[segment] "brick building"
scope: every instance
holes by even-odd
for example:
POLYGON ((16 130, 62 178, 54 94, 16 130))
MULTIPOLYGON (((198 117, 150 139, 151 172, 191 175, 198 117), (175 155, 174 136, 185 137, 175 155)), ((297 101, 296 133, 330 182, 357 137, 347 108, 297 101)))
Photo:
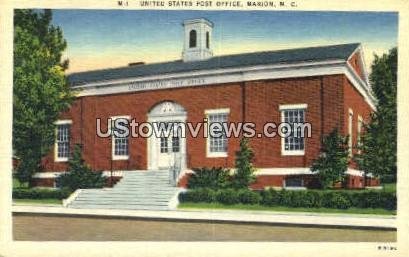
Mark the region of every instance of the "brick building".
MULTIPOLYGON (((362 47, 358 43, 220 56, 213 56, 211 48, 211 35, 213 24, 205 19, 195 19, 183 22, 185 34, 182 60, 153 64, 135 63, 125 67, 84 72, 69 75, 69 80, 73 89, 78 90, 78 96, 70 109, 57 122, 57 141, 54 149, 43 161, 44 171, 34 175, 34 184, 41 186, 53 186, 55 177, 66 170, 68 157, 74 144, 82 144, 84 160, 95 170, 101 170, 118 178, 124 171, 145 172, 149 170, 167 170, 178 161, 181 171, 177 178, 179 185, 183 186, 192 168, 219 166, 232 168, 240 139, 235 137, 195 137, 189 134, 185 138, 176 136, 162 137, 152 136, 148 138, 138 137, 119 138, 114 136, 103 138, 97 135, 97 118, 104 120, 121 117, 142 122, 189 122, 196 125, 206 119, 208 124, 215 122, 251 122, 255 124, 256 136, 249 140, 255 154, 254 165, 257 169, 257 180, 252 187, 258 189, 270 186, 283 187, 309 187, 314 183, 314 174, 308 169, 319 154, 322 136, 337 128, 345 135, 350 135, 351 156, 355 153, 353 146, 358 143, 363 123, 368 120, 374 108, 374 99, 371 94, 362 54, 362 47), (258 133, 263 133, 265 123, 273 122, 278 123, 283 120, 297 122, 309 122, 311 126, 311 137, 257 137, 258 133)), ((348 180, 347 187, 353 188, 365 186, 362 175, 352 162, 347 172, 348 180)), ((378 181, 369 177, 365 185, 376 185, 378 181)), ((107 131, 107 122, 101 122, 101 131, 107 131)))

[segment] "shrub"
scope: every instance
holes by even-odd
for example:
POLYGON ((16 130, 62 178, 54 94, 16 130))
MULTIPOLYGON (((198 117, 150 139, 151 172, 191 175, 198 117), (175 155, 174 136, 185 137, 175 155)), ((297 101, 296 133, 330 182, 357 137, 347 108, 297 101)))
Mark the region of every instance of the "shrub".
POLYGON ((64 188, 68 188, 73 191, 77 189, 94 188, 102 188, 106 183, 106 178, 102 174, 102 172, 94 172, 87 166, 82 158, 81 153, 81 148, 78 144, 74 148, 73 156, 70 158, 68 172, 63 174, 56 178, 57 187, 64 188))
POLYGON ((235 173, 233 177, 232 183, 234 188, 247 188, 251 183, 255 181, 255 174, 254 176, 255 169, 252 164, 252 162, 254 155, 253 151, 249 146, 247 138, 242 138, 240 141, 240 149, 236 152, 235 167, 236 168, 235 173))
POLYGON ((222 190, 219 190, 216 195, 216 200, 220 203, 230 205, 239 203, 239 199, 237 191, 232 189, 226 189, 222 190))
POLYGON ((68 189, 59 189, 55 190, 51 189, 41 189, 36 188, 32 189, 13 189, 13 199, 63 199, 68 198, 68 196, 73 192, 68 189))
POLYGON ((280 204, 280 200, 281 196, 279 192, 271 188, 272 189, 265 190, 261 192, 261 198, 262 196, 261 203, 262 204, 268 206, 275 206, 280 204))
POLYGON ((343 209, 347 209, 351 207, 351 203, 347 198, 340 194, 333 194, 330 200, 331 204, 331 208, 343 209))
POLYGON ((179 195, 179 201, 182 202, 206 202, 211 203, 209 202, 214 202, 216 198, 216 192, 213 190, 205 188, 199 188, 201 189, 191 190, 184 192, 179 195))
POLYGON ((348 139, 344 137, 339 134, 337 129, 335 129, 323 139, 321 153, 319 157, 315 160, 310 169, 314 172, 318 172, 318 177, 321 185, 325 188, 329 188, 333 186, 335 182, 344 180, 343 179, 344 174, 347 169, 348 161, 348 147, 347 143, 348 139))
POLYGON ((225 188, 229 186, 229 178, 230 178, 228 169, 221 168, 221 167, 217 168, 213 167, 214 168, 199 168, 193 169, 194 173, 189 177, 188 184, 188 188, 192 189, 201 188, 210 188, 215 190, 225 188))
POLYGON ((217 202, 230 205, 239 203, 246 204, 261 204, 267 206, 283 206, 292 207, 319 208, 323 207, 327 208, 346 209, 353 207, 360 208, 381 208, 389 210, 396 210, 396 193, 381 191, 340 191, 336 190, 324 191, 311 190, 305 191, 298 191, 282 190, 278 191, 273 189, 264 190, 260 193, 246 189, 237 190, 231 189, 221 189, 217 191, 204 188, 187 191, 179 195, 180 202, 217 202))
POLYGON ((240 203, 245 204, 259 204, 261 200, 261 197, 259 193, 247 189, 243 189, 238 191, 238 196, 240 203))

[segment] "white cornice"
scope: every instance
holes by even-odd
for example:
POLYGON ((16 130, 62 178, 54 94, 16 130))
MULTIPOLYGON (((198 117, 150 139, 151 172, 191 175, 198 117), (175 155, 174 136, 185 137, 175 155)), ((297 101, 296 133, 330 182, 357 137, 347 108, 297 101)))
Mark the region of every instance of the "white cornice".
POLYGON ((153 76, 107 81, 96 82, 74 87, 72 88, 80 90, 78 94, 79 97, 86 96, 116 94, 142 91, 189 87, 198 86, 261 80, 306 77, 332 75, 344 74, 357 90, 362 94, 369 105, 375 110, 375 102, 373 97, 370 92, 368 84, 362 80, 345 60, 335 60, 323 62, 309 62, 293 64, 268 65, 250 66, 246 67, 199 71, 153 76))

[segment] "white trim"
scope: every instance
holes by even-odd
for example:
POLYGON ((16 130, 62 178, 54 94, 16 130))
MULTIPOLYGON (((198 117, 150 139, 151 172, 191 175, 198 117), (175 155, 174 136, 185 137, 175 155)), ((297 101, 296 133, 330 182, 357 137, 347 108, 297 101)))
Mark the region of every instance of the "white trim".
POLYGON ((42 179, 51 178, 55 178, 67 172, 38 172, 33 174, 32 178, 38 178, 42 179))
POLYGON ((305 167, 298 167, 300 168, 294 167, 290 167, 288 168, 258 168, 255 173, 255 175, 309 175, 316 174, 309 169, 311 168, 305 167))
POLYGON ((203 112, 207 115, 212 114, 226 113, 229 114, 230 112, 230 108, 221 108, 219 109, 207 109, 203 112))
POLYGON ((348 150, 350 158, 352 156, 353 140, 353 123, 354 113, 352 109, 350 108, 348 108, 348 150))
MULTIPOLYGON (((281 156, 304 156, 305 154, 306 141, 304 137, 304 150, 285 150, 285 138, 283 137, 281 137, 281 156)), ((305 119, 306 110, 308 106, 307 104, 288 104, 284 105, 280 105, 279 108, 280 113, 281 117, 281 122, 284 122, 285 118, 284 119, 283 111, 291 109, 300 109, 304 110, 304 117, 305 119)))
POLYGON ((280 105, 279 108, 280 111, 284 110, 295 109, 307 109, 308 105, 308 104, 303 103, 305 104, 290 104, 280 105))
MULTIPOLYGON (((34 176, 31 177, 36 178, 44 179, 47 178, 56 178, 61 175, 67 173, 66 171, 63 171, 59 172, 38 172, 32 175, 34 176)), ((117 170, 112 172, 112 176, 115 177, 122 177, 124 171, 120 170, 117 170)), ((111 171, 107 170, 109 171, 104 171, 102 172, 103 176, 110 177, 111 173, 111 171)), ((134 172, 146 172, 144 171, 131 171, 134 172)))
POLYGON ((359 45, 351 55, 349 56, 348 61, 357 53, 359 53, 360 59, 359 57, 360 66, 361 70, 362 70, 365 81, 368 86, 369 84, 369 78, 368 73, 366 68, 366 64, 365 61, 363 48, 361 44, 359 44, 359 45))
MULTIPOLYGON (((57 140, 58 126, 60 125, 64 125, 68 124, 70 125, 72 124, 72 120, 66 119, 64 120, 58 120, 53 123, 56 125, 55 129, 55 133, 54 152, 54 162, 67 162, 69 159, 69 157, 58 157, 58 144, 57 140)), ((71 133, 71 125, 70 128, 68 132, 69 136, 69 147, 70 149, 70 145, 71 137, 70 139, 71 133)))
MULTIPOLYGON (((258 176, 263 175, 313 175, 318 173, 316 172, 312 172, 309 167, 290 167, 286 168, 257 168, 254 174, 258 176)), ((33 178, 55 178, 65 173, 65 172, 38 172, 33 175, 33 178)), ((123 177, 125 172, 146 172, 146 170, 115 170, 111 173, 113 177, 123 177)), ((364 172, 356 169, 348 168, 345 174, 350 175, 359 176, 363 176, 364 172)), ((179 176, 180 179, 183 175, 188 174, 192 174, 195 172, 190 169, 183 169, 179 176)), ((111 171, 107 170, 102 171, 103 176, 110 177, 111 171)), ((368 177, 372 177, 372 174, 369 173, 365 175, 368 177)), ((234 168, 230 168, 231 171, 234 172, 234 168)))
POLYGON ((129 143, 130 141, 128 136, 128 155, 115 155, 115 140, 114 135, 111 130, 112 126, 111 128, 112 124, 111 123, 118 119, 127 119, 129 122, 131 118, 130 115, 119 115, 117 116, 111 116, 110 118, 110 122, 108 122, 108 130, 111 135, 111 157, 113 161, 120 160, 129 160, 129 143))
POLYGON ((67 119, 65 120, 58 120, 53 123, 56 125, 61 125, 68 124, 72 124, 72 120, 67 119))
POLYGON ((282 146, 283 144, 282 149, 281 155, 284 156, 303 156, 305 155, 305 151, 303 150, 285 150, 284 147, 284 138, 282 138, 282 143, 283 141, 282 146))
MULTIPOLYGON (((228 108, 221 108, 217 109, 206 109, 204 112, 207 120, 207 124, 206 128, 208 131, 208 135, 206 138, 206 158, 224 158, 228 157, 228 151, 224 152, 210 152, 210 135, 209 126, 210 128, 209 121, 209 115, 220 114, 225 114, 229 115, 230 111, 230 109, 228 108)), ((229 139, 227 137, 227 143, 229 139)), ((228 142, 227 145, 228 147, 228 142)))
POLYGON ((160 75, 103 81, 93 82, 86 84, 72 87, 79 90, 78 95, 79 97, 83 96, 98 95, 115 94, 131 92, 196 86, 225 83, 257 80, 304 77, 342 74, 346 75, 356 89, 360 92, 371 107, 375 110, 375 100, 368 90, 368 84, 361 79, 345 60, 340 60, 313 62, 303 62, 295 64, 262 65, 233 68, 206 70, 160 75))
MULTIPOLYGON (((159 143, 160 137, 157 137, 154 132, 151 136, 147 138, 147 166, 148 170, 156 170, 160 168, 159 165, 159 143)), ((153 115, 150 113, 159 103, 154 106, 147 115, 148 119, 147 119, 149 123, 166 122, 180 122, 184 123, 187 119, 187 113, 182 106, 176 102, 172 102, 180 106, 185 111, 181 112, 176 112, 169 115, 153 115)), ((187 162, 186 137, 180 137, 180 147, 179 152, 181 159, 181 169, 183 170, 187 167, 187 162)))
POLYGON ((70 203, 72 203, 78 196, 83 190, 84 189, 79 189, 75 190, 68 198, 62 200, 62 203, 64 207, 68 207, 70 203))
MULTIPOLYGON (((98 81, 75 86, 72 88, 79 89, 85 89, 91 87, 96 87, 115 86, 123 84, 128 84, 134 82, 141 82, 154 81, 168 79, 195 77, 207 75, 222 75, 228 73, 240 73, 246 71, 256 71, 274 69, 285 69, 292 68, 297 70, 301 67, 320 66, 334 65, 345 64, 345 61, 341 59, 337 60, 330 61, 310 62, 302 62, 295 64, 283 64, 267 65, 247 66, 236 68, 215 69, 207 70, 194 71, 179 73, 168 74, 129 78, 123 79, 117 79, 105 81, 98 81)), ((158 85, 159 89, 163 89, 164 85, 158 85)), ((150 90, 146 88, 141 89, 142 90, 150 90)))
POLYGON ((361 152, 360 146, 362 145, 362 135, 363 123, 363 119, 361 115, 358 115, 357 124, 357 144, 358 148, 357 153, 360 154, 361 152))
POLYGON ((362 177, 364 174, 364 172, 362 171, 350 168, 349 167, 345 173, 345 174, 349 175, 358 176, 362 177))

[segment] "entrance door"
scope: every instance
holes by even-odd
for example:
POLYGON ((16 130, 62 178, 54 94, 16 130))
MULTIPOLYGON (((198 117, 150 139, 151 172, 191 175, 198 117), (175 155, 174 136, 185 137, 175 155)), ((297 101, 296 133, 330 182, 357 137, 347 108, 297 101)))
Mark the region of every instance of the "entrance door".
POLYGON ((177 135, 173 135, 173 133, 167 137, 165 136, 161 136, 158 141, 158 151, 159 149, 158 158, 158 167, 161 169, 167 169, 172 166, 174 165, 177 160, 177 158, 180 158, 180 137, 177 135))
MULTIPOLYGON (((174 135, 173 131, 169 133, 169 124, 174 124, 177 128, 185 122, 186 122, 187 116, 186 110, 180 105, 171 101, 167 101, 159 103, 152 108, 148 114, 148 121, 152 124, 154 129, 160 133, 154 133, 148 139, 147 149, 148 169, 154 170, 159 169, 168 169, 171 167, 180 167, 180 171, 186 168, 186 137, 181 135, 183 135, 183 129, 178 129, 178 135, 174 135), (161 134, 157 129, 163 126, 164 123, 166 125, 165 134, 161 134)), ((173 125, 171 130, 175 129, 173 125)))

